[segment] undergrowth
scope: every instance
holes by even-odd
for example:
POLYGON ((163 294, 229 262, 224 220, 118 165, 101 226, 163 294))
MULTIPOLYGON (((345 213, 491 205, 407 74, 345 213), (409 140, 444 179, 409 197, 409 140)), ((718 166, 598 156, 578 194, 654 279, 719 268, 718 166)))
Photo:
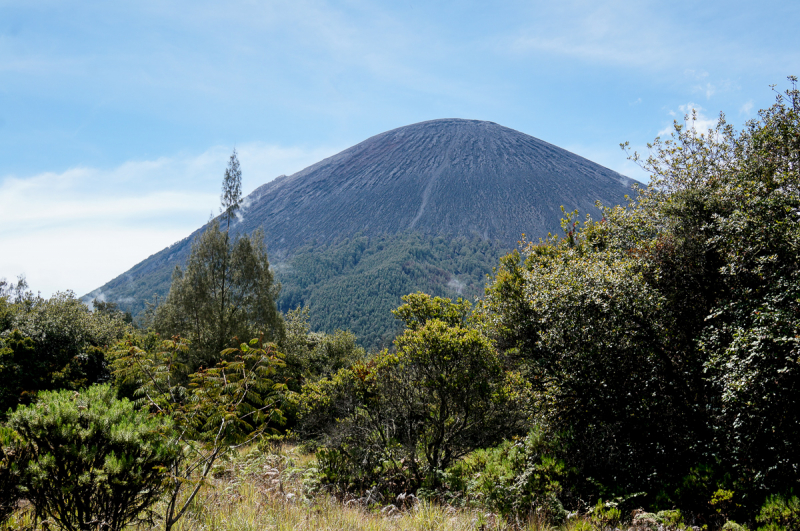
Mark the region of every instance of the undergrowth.
MULTIPOLYGON (((487 508, 466 504, 436 502, 405 494, 389 500, 374 489, 360 496, 330 493, 320 485, 314 455, 302 452, 299 447, 284 444, 243 449, 220 462, 214 469, 209 481, 192 503, 185 517, 172 528, 176 531, 297 531, 301 530, 404 531, 502 531, 709 531, 708 527, 692 527, 686 524, 679 510, 649 513, 639 509, 628 515, 621 513, 614 503, 600 501, 584 514, 570 513, 559 523, 534 515, 522 521, 517 517, 506 517, 487 508)), ((797 497, 784 498, 775 496, 770 498, 758 518, 758 531, 798 531, 800 508, 797 497)), ((5 524, 8 530, 36 530, 53 529, 54 521, 34 521, 31 508, 23 503, 5 524)), ((749 531, 743 526, 729 520, 722 528, 728 531, 749 531)), ((156 504, 156 513, 163 512, 163 506, 156 504)), ((156 522, 154 529, 162 529, 163 523, 156 522)), ((485 457, 481 454, 472 458, 479 460, 485 457)), ((129 530, 146 528, 130 526, 129 530)))

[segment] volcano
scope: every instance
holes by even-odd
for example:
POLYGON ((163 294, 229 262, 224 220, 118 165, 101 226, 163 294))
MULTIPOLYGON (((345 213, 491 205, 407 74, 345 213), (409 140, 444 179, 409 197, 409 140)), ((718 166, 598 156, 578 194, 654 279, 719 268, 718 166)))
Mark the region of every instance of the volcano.
MULTIPOLYGON (((439 119, 406 126, 381 133, 292 175, 278 177, 256 189, 245 198, 239 218, 230 230, 248 234, 261 227, 264 232, 270 259, 280 273, 301 249, 341 246, 354 237, 381 238, 408 233, 429 237, 488 241, 508 251, 516 247, 523 233, 531 240, 560 231, 561 207, 598 216, 597 201, 609 206, 620 204, 634 181, 614 171, 551 144, 492 122, 461 119, 439 119)), ((203 231, 202 227, 188 237, 155 254, 113 280, 85 296, 85 300, 100 296, 137 312, 153 294, 165 295, 172 270, 187 259, 193 238, 203 231)), ((459 286, 459 280, 450 278, 445 284, 459 286)))

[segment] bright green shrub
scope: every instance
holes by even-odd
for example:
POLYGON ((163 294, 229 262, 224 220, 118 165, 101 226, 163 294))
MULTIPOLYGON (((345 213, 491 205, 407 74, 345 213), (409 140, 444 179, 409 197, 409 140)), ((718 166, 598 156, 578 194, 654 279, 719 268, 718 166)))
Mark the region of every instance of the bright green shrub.
POLYGON ((590 519, 596 528, 604 529, 610 527, 615 527, 621 519, 621 512, 615 502, 605 502, 601 499, 600 499, 590 513, 590 519))
POLYGON ((527 436, 516 441, 506 441, 493 448, 476 450, 450 468, 445 475, 445 484, 452 498, 465 498, 505 515, 526 516, 534 514, 552 523, 562 523, 567 516, 558 497, 562 492, 561 482, 566 474, 563 463, 555 456, 558 440, 545 440, 541 431, 538 427, 531 430, 527 436))
POLYGON ((800 530, 800 500, 796 495, 789 498, 778 495, 774 495, 767 498, 756 519, 759 524, 758 531, 796 531, 800 530))
POLYGON ((722 531, 748 531, 748 528, 733 521, 727 521, 722 527, 722 531))
POLYGON ((656 515, 658 514, 641 511, 637 511, 633 517, 632 523, 635 528, 644 528, 653 530, 657 529, 659 525, 663 525, 663 520, 656 515))
POLYGON ((518 373, 506 372, 490 340, 478 330, 465 325, 464 320, 470 314, 469 303, 431 297, 418 293, 403 298, 407 302, 395 314, 406 322, 406 330, 396 340, 397 354, 383 352, 368 362, 359 362, 327 379, 312 383, 304 388, 299 407, 303 416, 297 432, 318 439, 327 450, 320 455, 322 474, 340 487, 357 490, 377 485, 392 491, 415 491, 421 487, 434 492, 440 490, 444 470, 474 450, 499 444, 503 437, 521 432, 525 423, 525 386, 518 373))
POLYGON ((684 522, 682 512, 678 509, 671 510, 665 510, 657 512, 657 517, 667 526, 671 528, 676 528, 681 529, 686 527, 684 522))
POLYGON ((144 412, 136 411, 132 403, 125 399, 117 400, 110 385, 98 385, 81 392, 68 391, 42 392, 35 404, 20 407, 9 417, 8 426, 19 434, 22 440, 20 447, 29 456, 25 463, 21 463, 20 485, 24 496, 32 503, 38 516, 52 518, 61 527, 68 530, 96 528, 117 531, 130 522, 150 520, 148 509, 161 495, 165 468, 175 460, 173 449, 166 444, 162 432, 170 427, 164 419, 152 419, 144 412))

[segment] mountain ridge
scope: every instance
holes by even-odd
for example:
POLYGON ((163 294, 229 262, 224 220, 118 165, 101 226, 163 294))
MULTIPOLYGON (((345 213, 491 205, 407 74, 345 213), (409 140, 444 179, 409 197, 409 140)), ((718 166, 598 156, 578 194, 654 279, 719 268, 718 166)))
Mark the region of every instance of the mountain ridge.
MULTIPOLYGON (((556 146, 493 122, 448 118, 417 123, 380 133, 291 175, 278 177, 256 188, 244 200, 240 216, 231 228, 233 233, 250 233, 262 227, 271 261, 277 264, 290 261, 294 252, 309 245, 329 246, 358 236, 384 236, 413 232, 425 235, 487 240, 513 250, 523 233, 534 239, 559 229, 562 205, 569 211, 576 209, 597 215, 596 200, 609 205, 619 204, 634 180, 556 146)), ((187 259, 192 241, 205 227, 200 228, 185 238, 151 256, 83 298, 101 297, 138 312, 154 294, 165 295, 173 269, 187 259)))
POLYGON ((480 236, 513 245, 523 232, 538 236, 556 228, 562 202, 527 201, 528 213, 507 211, 501 224, 475 210, 475 197, 494 204, 519 198, 523 185, 530 185, 529 194, 546 195, 557 185, 568 184, 574 174, 584 179, 574 190, 562 190, 561 197, 568 209, 597 212, 594 206, 596 199, 620 199, 619 193, 609 193, 609 188, 626 189, 633 180, 554 145, 492 122, 458 119, 440 119, 417 123, 381 133, 294 174, 265 183, 250 194, 243 224, 246 233, 258 227, 248 222, 248 215, 255 215, 259 222, 270 221, 264 227, 272 254, 279 256, 313 239, 328 242, 360 232, 392 234, 406 230, 469 236, 480 236), (447 188, 460 178, 463 188, 459 194, 447 188), (400 213, 390 199, 394 199, 404 207, 400 213), (309 215, 311 209, 321 209, 321 214, 309 215), (296 216, 304 220, 303 226, 294 222, 296 216), (460 212, 460 219, 453 219, 452 212, 460 212), (348 192, 355 194, 353 201, 344 195, 348 192), (446 215, 437 215, 436 209, 444 210, 446 215), (349 219, 341 219, 343 210, 349 219))

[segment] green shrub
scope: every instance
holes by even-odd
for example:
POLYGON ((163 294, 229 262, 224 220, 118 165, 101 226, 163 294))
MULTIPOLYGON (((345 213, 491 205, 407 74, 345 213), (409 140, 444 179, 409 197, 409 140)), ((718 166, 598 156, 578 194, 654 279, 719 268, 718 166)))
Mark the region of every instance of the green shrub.
POLYGON ((127 399, 117 400, 110 385, 98 385, 81 392, 69 391, 43 392, 35 404, 20 407, 10 415, 8 426, 20 435, 22 442, 20 446, 30 456, 22 466, 20 484, 23 494, 33 505, 38 517, 50 517, 65 530, 92 529, 118 530, 133 521, 150 521, 149 507, 161 496, 165 468, 175 460, 175 454, 165 442, 162 431, 170 427, 164 419, 150 419, 145 412, 137 412, 127 399))
POLYGON ((445 475, 445 484, 452 498, 462 497, 504 515, 527 516, 532 515, 558 525, 566 519, 566 513, 558 497, 562 491, 560 482, 565 475, 564 464, 554 456, 558 440, 545 440, 540 429, 534 427, 526 437, 515 441, 505 441, 494 448, 477 450, 450 468, 445 475))
POLYGON ((654 530, 658 529, 663 530, 684 530, 688 528, 684 521, 681 511, 676 509, 670 510, 663 510, 656 513, 645 512, 641 509, 634 512, 632 523, 634 528, 645 528, 654 530))
POLYGON ((733 521, 727 521, 722 527, 722 531, 748 531, 748 528, 733 521))
POLYGON ((774 495, 767 498, 755 520, 762 525, 758 527, 758 531, 796 531, 800 530, 800 499, 796 496, 788 498, 778 495, 774 495))
POLYGON ((686 527, 686 526, 683 520, 683 516, 680 510, 676 509, 671 510, 667 510, 659 511, 656 515, 664 525, 671 528, 682 529, 686 527))
POLYGON ((14 510, 20 497, 19 485, 20 463, 24 459, 24 455, 19 435, 11 429, 0 427, 0 526, 14 510))
POLYGON ((657 529, 659 525, 663 525, 663 521, 656 513, 650 513, 640 510, 635 512, 632 523, 635 528, 657 529))
POLYGON ((615 527, 621 519, 621 512, 615 502, 604 502, 601 498, 590 513, 590 519, 594 526, 603 529, 610 527, 615 527))
POLYGON ((441 489, 445 471, 454 463, 474 450, 495 445, 506 436, 521 433, 526 423, 527 387, 520 374, 506 371, 490 340, 477 329, 469 326, 470 306, 468 302, 449 300, 418 293, 402 298, 407 302, 394 313, 406 323, 406 329, 395 342, 397 353, 382 352, 368 361, 360 361, 328 378, 305 385, 299 400, 300 421, 298 432, 317 439, 326 450, 321 455, 320 466, 325 481, 353 491, 378 486, 397 493, 414 492, 421 488, 437 496, 441 489))

